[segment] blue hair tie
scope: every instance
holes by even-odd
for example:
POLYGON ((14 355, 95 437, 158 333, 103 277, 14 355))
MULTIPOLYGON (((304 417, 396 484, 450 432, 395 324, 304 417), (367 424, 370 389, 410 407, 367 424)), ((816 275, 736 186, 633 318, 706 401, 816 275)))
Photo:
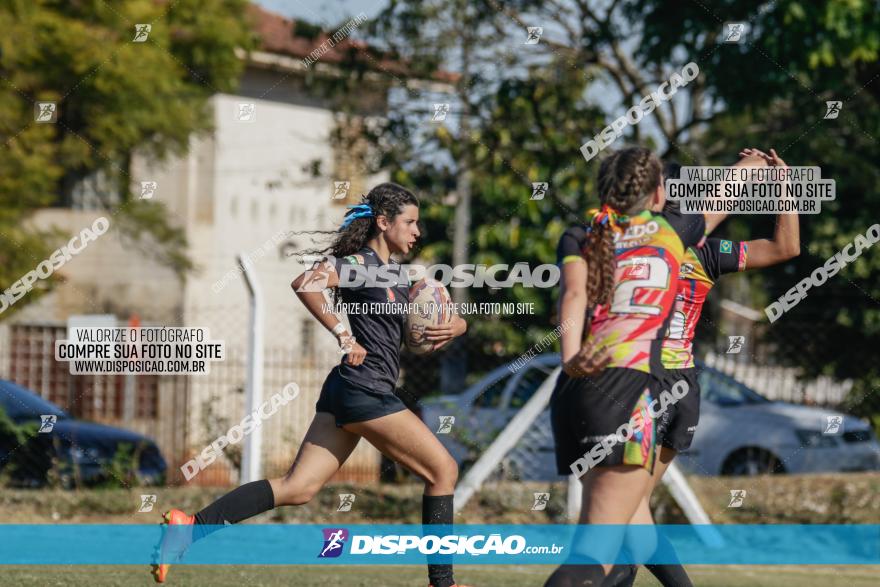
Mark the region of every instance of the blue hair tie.
POLYGON ((373 217, 373 211, 369 204, 359 204, 357 205, 351 205, 347 207, 353 210, 353 212, 347 214, 344 219, 342 224, 340 230, 347 228, 354 220, 361 218, 373 217))

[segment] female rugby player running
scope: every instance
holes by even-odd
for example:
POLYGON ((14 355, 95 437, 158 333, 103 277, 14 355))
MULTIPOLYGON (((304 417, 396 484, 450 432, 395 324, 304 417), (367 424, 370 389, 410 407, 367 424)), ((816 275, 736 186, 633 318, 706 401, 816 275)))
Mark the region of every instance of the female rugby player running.
MULTIPOLYGON (((389 182, 374 187, 353 210, 349 211, 328 250, 335 262, 326 258, 292 281, 295 293, 317 320, 337 337, 340 347, 347 352, 343 360, 326 378, 316 406, 316 413, 290 470, 282 477, 248 483, 233 490, 191 517, 176 508, 164 515, 168 525, 193 525, 193 541, 228 523, 237 523, 279 506, 307 504, 349 457, 362 437, 392 459, 425 480, 422 508, 423 524, 453 524, 453 493, 458 473, 457 464, 428 427, 394 394, 399 371, 399 350, 405 334, 405 306, 409 301, 409 284, 404 279, 395 287, 340 287, 339 275, 343 266, 358 265, 369 267, 387 266, 397 276, 401 268, 389 256, 408 253, 418 238, 419 201, 409 190, 389 182), (325 307, 323 288, 335 288, 335 293, 346 305, 379 303, 392 313, 350 313, 351 334, 339 319, 325 307)), ((466 331, 466 322, 455 314, 450 324, 426 328, 426 339, 442 346, 466 331)), ((428 564, 428 574, 431 587, 455 587, 451 564, 428 564)), ((159 582, 166 580, 169 564, 154 565, 154 577, 159 582)))
MULTIPOLYGON (((661 389, 670 389, 678 381, 683 380, 687 383, 689 391, 679 402, 670 406, 658 424, 660 444, 658 459, 654 469, 652 490, 659 482, 676 454, 689 448, 699 420, 700 400, 700 389, 692 350, 695 331, 705 300, 718 278, 724 274, 772 266, 796 257, 800 251, 799 224, 797 214, 780 214, 777 219, 773 238, 740 242, 711 238, 700 248, 688 248, 680 268, 677 283, 678 290, 670 324, 662 343, 661 361, 664 368, 661 389)), ((692 585, 680 564, 645 565, 666 587, 687 587, 692 585)), ((785 163, 772 148, 769 155, 755 149, 745 149, 739 155, 763 157, 769 166, 786 167, 785 163)), ((642 501, 631 523, 642 524, 650 517, 650 492, 642 501)), ((681 165, 671 161, 664 166, 665 179, 679 179, 681 165)), ((673 553, 671 546, 662 537, 664 552, 673 553)), ((667 203, 667 209, 675 206, 667 203)))
MULTIPOLYGON (((659 394, 660 348, 676 294, 675 282, 686 248, 697 244, 724 218, 719 215, 683 215, 677 210, 664 210, 665 197, 660 161, 646 148, 628 148, 608 156, 600 166, 598 182, 601 209, 593 213, 588 226, 568 228, 559 241, 558 256, 562 270, 559 322, 573 324, 562 333, 562 370, 550 403, 558 472, 563 475, 578 470, 585 488, 579 524, 628 524, 652 484, 657 429, 647 407, 659 394), (586 455, 604 440, 617 434, 618 428, 638 416, 645 425, 625 442, 616 443, 598 460, 586 455), (586 310, 594 310, 588 324, 586 310)), ((607 575, 610 583, 635 570, 630 567, 614 568, 609 564, 580 564, 559 566, 544 587, 600 585, 607 575)), ((613 538, 603 534, 604 546, 612 555, 620 549, 623 534, 613 538)))

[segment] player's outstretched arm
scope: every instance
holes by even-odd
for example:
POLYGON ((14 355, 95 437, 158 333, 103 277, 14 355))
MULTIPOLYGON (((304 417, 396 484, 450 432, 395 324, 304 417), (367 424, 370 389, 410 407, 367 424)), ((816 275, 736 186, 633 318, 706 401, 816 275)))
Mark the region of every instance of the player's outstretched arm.
MULTIPOLYGON (((749 251, 747 265, 748 270, 771 266, 786 261, 799 255, 800 251, 799 218, 797 213, 781 214, 777 216, 773 239, 759 239, 746 242, 749 251)), ((769 155, 764 154, 766 161, 772 166, 784 167, 787 165, 772 148, 769 155)))
POLYGON ((326 299, 323 293, 324 289, 336 287, 339 283, 339 277, 333 264, 326 259, 316 262, 311 268, 297 277, 291 284, 296 295, 314 317, 329 331, 334 334, 341 348, 346 350, 346 363, 353 366, 361 365, 367 352, 355 340, 338 317, 328 309, 326 299))
MULTIPOLYGON (((739 154, 740 158, 732 167, 763 167, 768 165, 766 155, 759 150, 751 148, 745 148, 739 154)), ((705 213, 706 234, 711 233, 721 222, 727 218, 728 213, 722 212, 720 213, 705 213)))

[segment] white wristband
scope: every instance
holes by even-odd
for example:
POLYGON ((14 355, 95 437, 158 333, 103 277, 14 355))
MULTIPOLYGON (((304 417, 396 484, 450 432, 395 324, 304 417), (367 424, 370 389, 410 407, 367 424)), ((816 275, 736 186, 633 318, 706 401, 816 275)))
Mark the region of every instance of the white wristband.
POLYGON ((345 325, 341 322, 338 323, 333 327, 332 332, 337 337, 346 332, 347 332, 346 329, 345 325))

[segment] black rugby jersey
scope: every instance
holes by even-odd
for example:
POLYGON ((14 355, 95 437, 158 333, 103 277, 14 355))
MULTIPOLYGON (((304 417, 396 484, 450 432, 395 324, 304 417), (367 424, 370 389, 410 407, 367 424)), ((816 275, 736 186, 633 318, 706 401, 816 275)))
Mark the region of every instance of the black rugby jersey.
POLYGON ((341 376, 350 383, 373 390, 391 392, 395 390, 399 373, 400 349, 405 337, 405 312, 409 299, 409 283, 405 278, 396 279, 400 272, 400 265, 392 260, 386 265, 371 248, 366 246, 355 254, 335 259, 335 267, 340 277, 339 299, 348 309, 347 313, 352 333, 357 341, 367 352, 364 362, 358 366, 350 366, 343 361, 338 368, 341 376), (341 286, 345 276, 374 276, 382 266, 386 267, 379 276, 391 274, 395 276, 390 285, 386 287, 368 283, 352 286, 341 286))

